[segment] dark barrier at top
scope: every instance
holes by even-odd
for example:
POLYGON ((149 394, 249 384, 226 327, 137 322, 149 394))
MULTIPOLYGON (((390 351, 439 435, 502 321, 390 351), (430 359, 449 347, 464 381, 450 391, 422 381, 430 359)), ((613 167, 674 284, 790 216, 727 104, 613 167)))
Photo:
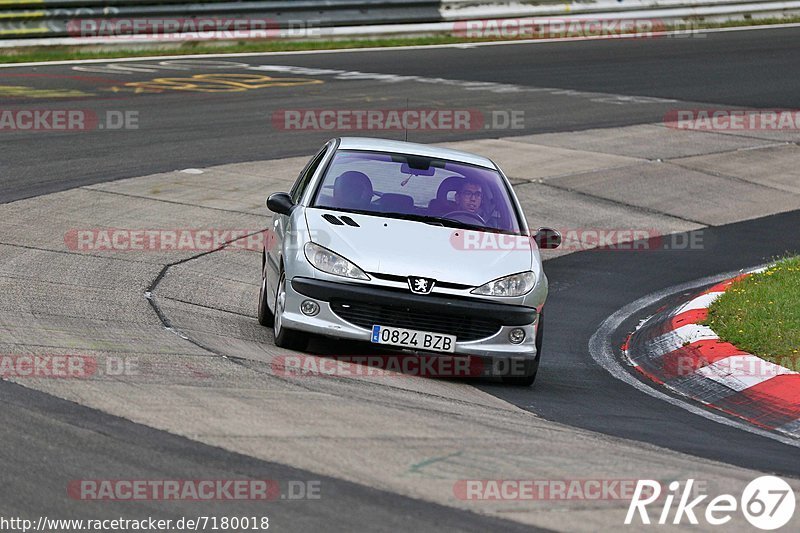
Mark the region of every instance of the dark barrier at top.
MULTIPOLYGON (((223 32, 235 25, 237 31, 290 28, 294 25, 312 23, 317 27, 424 22, 441 22, 441 0, 327 0, 251 1, 209 0, 202 2, 177 0, 0 0, 0 39, 56 37, 92 37, 107 36, 110 29, 118 32, 113 35, 125 35, 126 28, 133 28, 132 35, 139 27, 149 34, 164 33, 208 32, 215 29, 223 32), (104 26, 98 23, 103 20, 114 21, 104 26)), ((255 38, 263 36, 256 32, 255 38)))

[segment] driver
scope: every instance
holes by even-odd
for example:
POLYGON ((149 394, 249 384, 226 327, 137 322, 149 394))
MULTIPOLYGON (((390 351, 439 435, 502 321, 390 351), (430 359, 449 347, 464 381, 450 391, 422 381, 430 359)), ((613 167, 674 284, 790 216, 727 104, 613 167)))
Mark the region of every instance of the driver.
POLYGON ((466 178, 455 195, 455 200, 459 210, 469 212, 474 214, 478 214, 481 206, 483 192, 481 183, 477 180, 473 178, 466 178))

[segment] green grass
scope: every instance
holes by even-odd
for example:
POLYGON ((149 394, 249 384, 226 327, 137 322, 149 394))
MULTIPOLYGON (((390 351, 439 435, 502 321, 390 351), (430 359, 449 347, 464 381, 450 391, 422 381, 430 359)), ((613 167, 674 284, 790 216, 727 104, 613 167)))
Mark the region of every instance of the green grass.
POLYGON ((709 317, 706 322, 721 338, 743 350, 794 370, 800 370, 800 257, 782 259, 764 272, 752 275, 731 285, 729 289, 709 307, 709 317))
POLYGON ((317 50, 357 48, 368 47, 388 47, 422 45, 447 44, 464 42, 464 39, 444 36, 440 37, 402 38, 373 40, 309 41, 283 41, 273 40, 242 42, 231 44, 213 44, 199 42, 176 45, 153 45, 147 48, 135 49, 127 49, 122 45, 108 45, 99 49, 90 47, 64 46, 21 48, 10 50, 0 50, 0 63, 10 63, 44 61, 55 61, 75 59, 109 59, 123 57, 142 57, 172 55, 275 52, 317 50))
MULTIPOLYGON (((376 39, 295 41, 277 40, 249 41, 234 43, 205 43, 199 42, 170 45, 160 44, 144 48, 125 48, 125 45, 105 45, 30 47, 7 49, 0 49, 0 63, 55 61, 82 59, 110 59, 124 57, 145 57, 165 55, 175 55, 273 52, 374 47, 388 47, 483 42, 490 42, 498 39, 470 39, 456 36, 442 35, 437 36, 376 39)), ((781 24, 787 23, 800 22, 800 17, 783 17, 763 19, 730 21, 721 23, 698 21, 691 22, 691 29, 781 24)), ((686 24, 669 25, 668 29, 685 30, 689 28, 686 24)))

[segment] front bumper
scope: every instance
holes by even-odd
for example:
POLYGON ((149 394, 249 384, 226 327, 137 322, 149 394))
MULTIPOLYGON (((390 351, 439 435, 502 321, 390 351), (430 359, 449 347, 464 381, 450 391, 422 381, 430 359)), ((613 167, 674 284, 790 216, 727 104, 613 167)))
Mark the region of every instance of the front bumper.
POLYGON ((535 358, 537 354, 535 343, 538 311, 532 307, 496 303, 475 299, 412 294, 394 289, 343 282, 336 282, 295 276, 286 287, 286 304, 283 319, 284 327, 337 338, 371 342, 371 325, 367 328, 345 320, 335 312, 331 302, 342 301, 369 304, 389 304, 423 316, 458 316, 467 319, 483 319, 490 317, 497 319, 499 330, 483 338, 456 342, 454 353, 492 358, 503 356, 527 359, 535 358), (310 298, 319 304, 320 312, 311 318, 300 312, 300 303, 310 298), (515 328, 522 328, 526 334, 522 344, 513 344, 508 339, 508 333, 515 328))

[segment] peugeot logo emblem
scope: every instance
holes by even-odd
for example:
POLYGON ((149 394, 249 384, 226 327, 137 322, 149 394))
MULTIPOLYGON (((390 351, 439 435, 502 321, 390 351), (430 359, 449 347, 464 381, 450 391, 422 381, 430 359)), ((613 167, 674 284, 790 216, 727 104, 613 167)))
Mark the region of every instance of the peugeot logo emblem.
POLYGON ((410 289, 413 293, 422 294, 429 294, 433 288, 436 281, 436 279, 419 277, 409 276, 408 279, 408 284, 410 289))

